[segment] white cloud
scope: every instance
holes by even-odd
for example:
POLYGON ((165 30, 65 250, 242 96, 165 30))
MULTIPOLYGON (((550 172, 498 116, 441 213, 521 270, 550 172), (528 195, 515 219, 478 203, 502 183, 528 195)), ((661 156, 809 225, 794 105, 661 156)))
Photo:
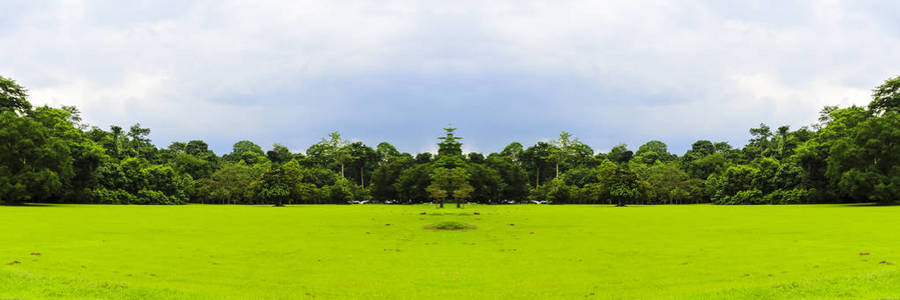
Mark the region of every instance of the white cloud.
POLYGON ((866 104, 871 87, 898 73, 900 38, 895 16, 883 12, 899 8, 894 2, 808 1, 741 3, 682 1, 490 1, 299 1, 265 2, 222 1, 122 2, 61 1, 41 5, 29 2, 0 4, 0 20, 0 48, 7 59, 0 61, 0 72, 31 88, 33 103, 79 105, 87 121, 100 125, 140 123, 153 129, 157 143, 205 137, 220 151, 238 139, 252 139, 265 146, 278 141, 299 150, 335 129, 369 142, 399 141, 402 150, 417 151, 423 140, 419 130, 434 127, 434 135, 449 121, 475 126, 461 129, 471 150, 498 151, 516 134, 535 139, 567 129, 601 150, 624 141, 634 146, 652 138, 671 142, 670 150, 684 149, 693 140, 703 138, 741 143, 749 126, 760 123, 807 125, 823 105, 866 104), (496 131, 497 127, 521 129, 513 133, 496 131))

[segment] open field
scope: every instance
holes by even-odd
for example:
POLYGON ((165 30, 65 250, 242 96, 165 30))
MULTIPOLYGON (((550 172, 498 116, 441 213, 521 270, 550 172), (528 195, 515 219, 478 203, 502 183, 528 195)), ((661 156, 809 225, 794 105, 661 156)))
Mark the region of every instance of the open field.
POLYGON ((900 243, 900 206, 811 205, 807 206, 633 206, 629 207, 521 205, 449 207, 386 205, 323 206, 128 206, 40 205, 0 207, 0 298, 80 298, 309 298, 328 299, 535 298, 589 299, 594 298, 900 298, 900 243), (425 229, 443 221, 456 221, 476 228, 459 231, 444 231, 425 229))

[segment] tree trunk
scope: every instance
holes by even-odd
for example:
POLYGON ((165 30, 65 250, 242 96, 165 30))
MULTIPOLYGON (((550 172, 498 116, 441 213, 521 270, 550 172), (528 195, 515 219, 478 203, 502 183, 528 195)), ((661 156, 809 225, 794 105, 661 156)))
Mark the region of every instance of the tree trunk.
POLYGON ((539 186, 540 180, 540 166, 537 166, 536 171, 536 183, 535 187, 539 186))
POLYGON ((364 187, 364 170, 362 166, 360 168, 360 177, 361 187, 364 187))
POLYGON ((341 177, 344 178, 345 178, 344 175, 344 165, 342 161, 341 166, 341 177))
POLYGON ((444 206, 444 202, 442 198, 440 201, 439 199, 439 208, 443 208, 444 206))
POLYGON ((457 199, 456 204, 457 208, 461 208, 461 199, 457 199))
POLYGON ((559 162, 556 162, 555 169, 556 169, 556 173, 555 178, 558 178, 559 176, 559 162))

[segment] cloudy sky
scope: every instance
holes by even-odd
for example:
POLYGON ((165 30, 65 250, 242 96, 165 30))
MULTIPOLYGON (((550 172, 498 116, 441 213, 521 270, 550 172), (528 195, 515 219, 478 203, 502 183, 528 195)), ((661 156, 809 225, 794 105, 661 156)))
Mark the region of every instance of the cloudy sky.
POLYGON ((345 137, 372 145, 387 140, 406 152, 430 151, 448 123, 458 127, 467 151, 495 152, 513 140, 528 145, 555 137, 562 130, 570 131, 599 152, 625 142, 633 149, 652 138, 668 143, 671 151, 681 155, 696 139, 727 141, 738 147, 746 142, 749 128, 762 123, 797 127, 813 123, 823 105, 868 104, 871 89, 900 71, 900 1, 755 1, 749 5, 731 1, 244 1, 5 1, 0 1, 0 73, 29 88, 33 104, 76 105, 90 124, 106 128, 114 124, 127 126, 137 122, 152 129, 151 139, 161 147, 175 141, 205 139, 218 154, 228 153, 234 141, 249 139, 268 149, 276 141, 300 152, 331 131, 339 130, 345 137))

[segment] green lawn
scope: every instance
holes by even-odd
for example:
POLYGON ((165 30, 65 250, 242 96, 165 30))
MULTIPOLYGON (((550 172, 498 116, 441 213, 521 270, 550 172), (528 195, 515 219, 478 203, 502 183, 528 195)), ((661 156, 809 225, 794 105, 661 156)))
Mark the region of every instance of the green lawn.
POLYGON ((202 298, 435 299, 482 298, 486 299, 697 298, 717 299, 726 298, 900 298, 900 250, 900 207, 816 205, 802 206, 633 206, 629 207, 524 205, 449 207, 386 205, 320 206, 126 206, 52 205, 48 206, 0 206, 0 299, 77 298, 202 298), (456 232, 425 229, 444 221, 467 223, 475 228, 456 232))

